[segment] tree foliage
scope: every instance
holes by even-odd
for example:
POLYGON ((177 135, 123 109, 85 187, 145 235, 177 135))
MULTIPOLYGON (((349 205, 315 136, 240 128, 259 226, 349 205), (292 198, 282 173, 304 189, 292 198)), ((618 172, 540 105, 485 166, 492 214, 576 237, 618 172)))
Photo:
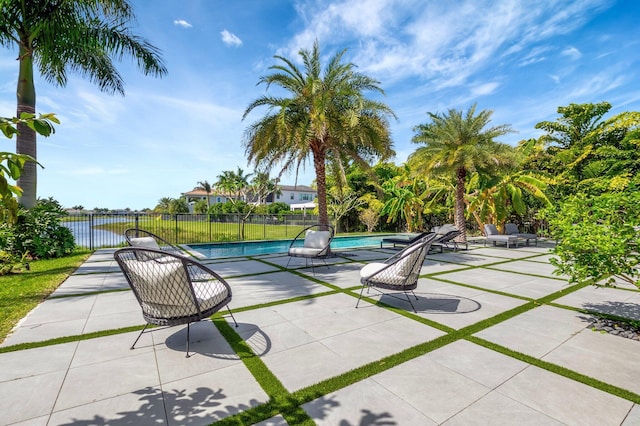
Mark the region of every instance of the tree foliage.
POLYGON ((548 220, 553 237, 559 241, 553 252, 558 258, 550 261, 557 267, 556 274, 567 274, 571 282, 584 282, 591 279, 596 284, 604 280, 605 285, 614 284, 616 278, 640 287, 638 266, 640 255, 638 251, 640 223, 640 192, 636 191, 612 192, 596 196, 581 194, 570 196, 560 204, 558 209, 546 211, 544 217, 548 220))
POLYGON ((388 117, 394 116, 390 108, 383 103, 369 99, 365 95, 366 90, 383 94, 378 81, 357 72, 353 63, 343 63, 344 50, 332 57, 324 69, 321 64, 319 47, 317 41, 311 50, 301 49, 299 54, 303 64, 302 70, 291 60, 281 56, 275 56, 279 63, 270 67, 273 73, 260 78, 259 84, 265 84, 268 90, 272 84, 278 86, 286 92, 286 96, 262 96, 251 103, 245 111, 243 119, 256 108, 267 107, 268 112, 245 131, 245 146, 249 161, 269 169, 275 164, 281 164, 280 176, 286 171, 293 170, 297 171, 311 160, 315 169, 318 198, 319 222, 323 225, 328 224, 327 206, 326 169, 327 161, 342 161, 343 156, 366 166, 376 158, 387 158, 394 154, 388 128, 388 117))

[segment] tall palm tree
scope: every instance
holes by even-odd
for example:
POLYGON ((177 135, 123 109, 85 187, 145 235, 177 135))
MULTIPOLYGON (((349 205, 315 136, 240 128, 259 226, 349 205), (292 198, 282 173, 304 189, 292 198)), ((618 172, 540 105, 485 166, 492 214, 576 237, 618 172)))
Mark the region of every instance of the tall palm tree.
POLYGON ((229 201, 230 201, 234 204, 239 201, 246 201, 246 192, 249 186, 249 178, 253 173, 245 174, 243 168, 242 170, 239 166, 236 171, 231 170, 223 171, 221 175, 218 175, 218 180, 215 184, 215 186, 226 193, 229 201))
POLYGON ((213 188, 211 184, 206 180, 202 181, 197 182, 197 187, 194 189, 203 190, 206 192, 206 201, 207 211, 209 210, 210 206, 210 195, 213 191, 213 188))
MULTIPOLYGON (((513 163, 513 158, 510 154, 510 146, 496 142, 493 139, 513 131, 509 125, 503 125, 485 128, 489 123, 493 112, 489 110, 482 110, 476 116, 476 104, 473 104, 465 114, 461 111, 450 109, 447 114, 440 114, 428 113, 431 122, 414 127, 416 134, 413 138, 413 142, 427 144, 419 148, 409 157, 413 164, 418 164, 427 172, 440 172, 455 176, 455 207, 454 222, 457 228, 466 231, 465 212, 465 184, 468 173, 477 171, 482 172, 487 172, 502 165, 513 163)), ((464 231, 459 241, 466 241, 466 235, 464 231)))
POLYGON ((274 56, 280 63, 269 68, 276 72, 259 78, 259 84, 276 85, 288 92, 284 97, 262 96, 251 103, 245 111, 243 119, 256 108, 266 106, 268 110, 264 117, 252 124, 245 132, 245 148, 250 162, 269 168, 276 162, 282 165, 280 175, 286 171, 295 169, 296 173, 311 159, 315 168, 318 197, 319 222, 323 225, 328 225, 325 166, 327 161, 345 155, 366 167, 376 157, 389 158, 393 153, 387 118, 394 115, 391 109, 383 103, 367 99, 363 92, 372 91, 383 94, 378 81, 356 72, 354 63, 341 63, 345 50, 335 55, 323 70, 320 61, 319 47, 316 40, 311 51, 303 49, 299 51, 304 68, 300 69, 294 62, 281 56, 274 56))
MULTIPOLYGON (((18 49, 19 71, 17 89, 17 116, 21 117, 22 113, 36 113, 36 98, 34 82, 34 65, 47 82, 63 87, 67 84, 67 72, 72 71, 89 78, 104 92, 124 94, 124 83, 113 63, 114 58, 121 59, 126 56, 133 57, 144 74, 163 76, 167 71, 160 58, 158 49, 145 40, 131 33, 127 25, 134 17, 132 8, 127 0, 78 0, 58 1, 36 0, 3 0, 0 6, 0 45, 18 49)), ((35 206, 37 181, 36 162, 28 162, 18 182, 23 191, 19 202, 27 208, 35 206)), ((19 125, 15 152, 36 158, 36 133, 24 125, 19 125)))

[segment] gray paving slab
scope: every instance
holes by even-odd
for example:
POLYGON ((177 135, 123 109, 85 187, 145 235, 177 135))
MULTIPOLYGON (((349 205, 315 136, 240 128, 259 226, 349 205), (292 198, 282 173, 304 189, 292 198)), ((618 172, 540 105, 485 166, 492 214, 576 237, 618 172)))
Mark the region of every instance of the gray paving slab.
POLYGON ((475 249, 473 250, 473 254, 490 256, 503 259, 519 259, 523 258, 537 255, 539 251, 533 249, 533 247, 527 247, 519 244, 519 247, 512 247, 508 248, 504 247, 486 247, 475 249))
POLYGON ((65 371, 70 365, 78 344, 75 342, 48 347, 46 351, 38 348, 0 354, 0 364, 2 367, 0 370, 0 383, 8 382, 15 380, 57 371, 65 371))
POLYGON ((111 261, 115 260, 113 255, 116 250, 117 249, 99 249, 94 252, 87 260, 88 263, 106 261, 111 261))
POLYGON ((329 426, 342 425, 436 425, 437 423, 373 380, 366 379, 355 384, 331 394, 322 397, 303 405, 303 409, 307 412, 317 425, 325 425, 329 426))
MULTIPOLYGON (((506 296, 489 293, 485 291, 442 282, 434 279, 427 279, 421 278, 418 282, 418 287, 414 292, 418 299, 410 298, 419 316, 426 318, 455 329, 459 329, 509 310, 526 303, 526 301, 506 296)), ((368 295, 371 299, 378 300, 388 305, 411 311, 411 307, 403 294, 379 293, 372 291, 368 295)))
POLYGON ((277 272, 245 277, 233 278, 227 280, 231 287, 233 298, 230 304, 230 308, 249 306, 283 300, 295 297, 304 296, 325 292, 330 290, 330 288, 310 280, 305 279, 289 272, 277 272))
POLYGON ((278 271, 278 268, 256 260, 243 260, 245 261, 221 262, 206 265, 224 278, 243 275, 263 273, 264 272, 278 271))
POLYGON ((442 424, 448 426, 484 425, 489 426, 510 426, 514 425, 525 426, 559 426, 565 424, 546 415, 520 402, 514 400, 497 392, 493 391, 449 419, 442 424))
MULTIPOLYGON (((360 263, 349 263, 326 268, 316 268, 315 274, 311 274, 312 277, 342 288, 348 288, 360 285, 360 271, 364 265, 360 263)), ((309 274, 309 271, 305 271, 305 274, 309 274)))
POLYGON ((545 356, 543 359, 619 387, 640 394, 640 360, 637 356, 640 352, 640 342, 614 335, 592 331, 588 329, 584 329, 569 340, 545 356))
POLYGON ((625 419, 625 420, 622 424, 622 426, 631 426, 640 424, 640 405, 636 404, 635 404, 630 412, 625 419))
POLYGON ((118 265, 114 259, 110 261, 90 262, 86 262, 79 267, 73 274, 78 275, 98 273, 108 273, 121 271, 118 265))
POLYGON ((564 281, 553 279, 544 278, 513 272, 509 272, 493 269, 477 268, 470 273, 466 271, 455 271, 439 275, 438 278, 474 286, 531 298, 536 299, 561 290, 565 284, 564 281))
POLYGON ((475 249, 464 252, 455 252, 431 253, 427 255, 426 259, 429 260, 441 262, 445 262, 467 266, 479 266, 504 261, 507 259, 486 255, 478 253, 477 254, 475 249))
POLYGON ((442 365, 432 360, 427 355, 409 361, 370 378, 415 408, 438 424, 445 421, 488 393, 489 388, 461 374, 443 367, 442 365))
POLYGON ((54 412, 49 419, 49 425, 139 425, 143 426, 162 425, 167 425, 162 391, 161 387, 146 387, 146 388, 94 402, 54 412))
POLYGON ((575 334, 583 330, 588 324, 584 315, 576 312, 548 306, 541 306, 479 332, 476 336, 504 346, 510 349, 536 357, 542 357, 572 338, 575 334))
POLYGON ((54 406, 56 399, 67 373, 65 369, 46 373, 3 382, 0 382, 0 413, 2 413, 2 424, 10 424, 38 418, 50 414, 54 406))
POLYGON ((496 269, 526 274, 542 276, 560 279, 565 277, 554 274, 556 268, 552 265, 547 263, 532 261, 528 259, 526 260, 519 260, 502 264, 496 265, 496 269))
MULTIPOLYGON (((260 334, 254 328, 244 325, 239 332, 245 338, 255 337, 253 345, 258 347, 264 362, 289 390, 294 390, 334 376, 356 367, 437 337, 444 333, 389 311, 367 304, 363 308, 355 309, 355 298, 342 294, 336 294, 309 301, 303 301, 270 307, 264 310, 278 313, 280 320, 271 325, 260 327, 260 334), (267 352, 259 347, 268 347, 267 352)), ((243 324, 252 324, 260 310, 237 313, 237 320, 243 324)))
POLYGON ((129 289, 129 286, 124 276, 121 272, 111 272, 113 273, 96 274, 70 275, 51 295, 55 297, 60 296, 78 295, 79 294, 120 289, 129 289))
POLYGON ((558 299, 554 302, 561 304, 586 309, 593 311, 611 314, 635 320, 640 320, 640 292, 606 287, 602 287, 588 286, 558 299))
POLYGON ((576 425, 621 425, 634 403, 602 391, 534 366, 530 366, 497 389, 499 393, 524 404, 544 414, 565 424, 576 425))

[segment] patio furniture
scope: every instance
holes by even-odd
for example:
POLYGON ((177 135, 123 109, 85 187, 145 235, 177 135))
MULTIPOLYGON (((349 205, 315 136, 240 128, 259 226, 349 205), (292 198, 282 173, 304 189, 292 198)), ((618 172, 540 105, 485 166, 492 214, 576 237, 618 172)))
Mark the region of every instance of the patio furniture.
POLYGON ((188 257, 160 250, 136 247, 128 247, 115 251, 114 256, 142 309, 143 317, 147 323, 132 345, 131 350, 150 324, 162 326, 171 326, 187 324, 186 357, 189 357, 189 339, 190 323, 206 319, 226 305, 236 325, 235 319, 228 306, 232 297, 231 288, 225 280, 209 268, 188 257))
POLYGON ((435 247, 439 247, 442 254, 444 248, 451 249, 456 252, 463 244, 466 251, 468 248, 468 243, 455 241, 455 237, 456 238, 464 232, 460 230, 452 224, 446 224, 439 227, 434 227, 433 230, 437 236, 431 246, 431 250, 435 247))
POLYGON ((414 312, 417 312, 409 296, 409 290, 418 301, 417 297, 413 291, 417 286, 418 278, 426 255, 429 250, 430 246, 436 237, 436 234, 429 234, 417 242, 407 247, 382 263, 374 262, 368 264, 362 268, 360 272, 362 287, 359 298, 356 304, 356 309, 362 297, 364 288, 383 289, 390 290, 394 292, 403 292, 410 304, 414 312))
POLYGON ((536 247, 537 245, 537 235, 529 233, 521 233, 518 228, 516 224, 512 223, 505 223, 505 235, 516 235, 517 237, 526 241, 526 245, 529 245, 529 240, 534 240, 536 247))
POLYGON ((327 267, 330 266, 326 263, 325 259, 330 256, 330 245, 334 235, 334 228, 330 225, 325 225, 315 224, 303 229, 294 239, 291 243, 288 250, 289 260, 286 265, 287 269, 292 258, 297 257, 305 258, 306 267, 311 262, 312 271, 314 272, 314 260, 322 260, 327 267))
POLYGON ((146 230, 134 228, 129 228, 124 231, 124 235, 129 245, 133 247, 137 247, 146 248, 168 252, 175 254, 187 254, 182 249, 168 242, 162 238, 146 230))
POLYGON ((484 227, 485 234, 485 238, 484 245, 486 246, 487 242, 493 242, 493 245, 496 246, 498 242, 506 244, 507 248, 510 248, 510 246, 515 244, 516 248, 518 245, 518 237, 514 235, 504 235, 499 233, 495 225, 491 224, 485 224, 484 227))
POLYGON ((383 238, 380 243, 380 248, 383 248, 383 244, 392 244, 394 248, 398 245, 407 246, 412 244, 423 238, 429 234, 428 232, 423 232, 414 236, 403 236, 383 238))

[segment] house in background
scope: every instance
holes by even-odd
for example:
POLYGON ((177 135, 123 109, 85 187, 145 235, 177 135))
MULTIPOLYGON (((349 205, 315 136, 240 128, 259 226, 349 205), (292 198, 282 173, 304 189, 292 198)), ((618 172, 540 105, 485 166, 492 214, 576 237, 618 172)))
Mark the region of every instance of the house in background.
MULTIPOLYGON (((270 194, 266 197, 265 204, 271 204, 277 202, 283 202, 290 206, 292 210, 309 210, 315 208, 314 200, 317 196, 317 191, 310 186, 302 185, 293 186, 289 185, 279 185, 277 191, 270 194)), ((180 194, 184 196, 189 204, 191 210, 194 203, 200 200, 206 200, 207 194, 203 189, 194 189, 190 191, 180 194)), ((219 203, 224 203, 231 197, 227 194, 218 193, 214 190, 209 196, 209 204, 212 205, 219 203)))

